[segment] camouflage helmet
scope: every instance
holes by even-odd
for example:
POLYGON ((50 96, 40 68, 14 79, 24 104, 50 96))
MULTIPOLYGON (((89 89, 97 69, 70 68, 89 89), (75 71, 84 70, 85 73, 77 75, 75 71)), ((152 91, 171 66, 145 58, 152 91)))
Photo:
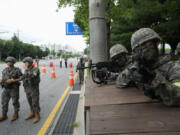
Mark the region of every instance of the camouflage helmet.
POLYGON ((112 47, 111 47, 110 52, 110 56, 111 60, 113 57, 118 55, 119 54, 124 53, 128 53, 127 49, 122 45, 121 44, 117 44, 115 45, 112 47))
POLYGON ((180 41, 177 45, 176 50, 177 53, 180 53, 180 41))
POLYGON ((161 37, 153 30, 149 28, 142 28, 133 33, 132 37, 131 38, 131 46, 133 51, 134 49, 142 44, 147 41, 155 39, 160 40, 161 40, 161 37))
POLYGON ((6 63, 9 62, 16 63, 16 59, 14 57, 10 56, 8 57, 7 57, 5 61, 6 63))
POLYGON ((30 57, 25 57, 23 60, 24 64, 26 62, 33 63, 33 59, 30 57))

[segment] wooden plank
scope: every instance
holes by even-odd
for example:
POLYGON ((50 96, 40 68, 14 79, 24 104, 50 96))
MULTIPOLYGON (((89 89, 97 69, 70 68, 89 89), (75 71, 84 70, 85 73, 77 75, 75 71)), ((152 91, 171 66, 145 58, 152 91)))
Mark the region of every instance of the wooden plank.
POLYGON ((86 123, 85 127, 86 126, 85 132, 86 130, 86 135, 90 135, 90 110, 88 110, 90 109, 86 110, 86 120, 85 118, 86 122, 84 123, 86 123))
POLYGON ((158 101, 153 101, 149 98, 145 96, 144 96, 143 92, 135 88, 130 88, 122 89, 116 88, 115 83, 111 84, 100 86, 92 82, 91 78, 87 78, 86 80, 85 103, 85 107, 93 106, 98 105, 118 104, 138 103, 152 102, 156 102, 158 101))
POLYGON ((137 134, 141 133, 168 132, 175 132, 175 131, 179 132, 180 130, 180 123, 179 125, 180 117, 180 108, 173 108, 167 107, 163 105, 160 103, 145 103, 143 104, 139 104, 117 105, 110 105, 96 106, 92 106, 90 109, 90 126, 91 134, 99 134, 97 135, 106 134, 137 134))
MULTIPOLYGON (((156 132, 154 133, 132 133, 128 134, 130 133, 124 134, 110 134, 113 135, 180 135, 180 132, 156 132)), ((108 134, 103 134, 106 135, 110 135, 108 134)))

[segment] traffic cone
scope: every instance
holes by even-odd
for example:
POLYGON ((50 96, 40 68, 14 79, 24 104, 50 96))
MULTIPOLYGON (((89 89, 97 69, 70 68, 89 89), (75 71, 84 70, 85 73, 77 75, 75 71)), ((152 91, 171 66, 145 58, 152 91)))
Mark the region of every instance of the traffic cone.
POLYGON ((55 66, 53 66, 52 69, 53 70, 55 71, 55 66))
MULTIPOLYGON (((73 72, 70 72, 69 81, 69 86, 74 86, 74 85, 73 72)), ((72 70, 71 69, 71 71, 72 71, 72 70)))
POLYGON ((38 67, 37 64, 37 62, 34 62, 34 67, 38 67))
POLYGON ((53 67, 53 62, 50 62, 49 65, 51 67, 53 67))
POLYGON ((73 70, 70 71, 70 72, 72 75, 73 77, 73 70))
POLYGON ((35 67, 35 62, 33 62, 32 66, 35 67))
POLYGON ((45 64, 43 64, 42 73, 46 73, 45 64))
POLYGON ((72 68, 72 62, 69 63, 69 68, 72 68))
POLYGON ((55 68, 53 68, 54 66, 52 68, 51 78, 56 78, 55 72, 55 68))

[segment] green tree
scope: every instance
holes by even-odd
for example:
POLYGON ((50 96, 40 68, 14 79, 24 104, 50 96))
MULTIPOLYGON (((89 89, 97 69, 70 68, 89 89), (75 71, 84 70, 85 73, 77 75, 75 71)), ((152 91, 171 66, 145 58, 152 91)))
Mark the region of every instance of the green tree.
POLYGON ((0 39, 0 60, 3 59, 3 61, 6 57, 10 56, 14 56, 17 60, 18 59, 22 58, 21 59, 25 57, 30 56, 33 58, 35 58, 37 55, 39 58, 47 56, 50 52, 48 48, 45 49, 45 51, 42 51, 39 46, 37 46, 30 44, 24 43, 19 40, 16 35, 14 35, 11 40, 4 40, 0 39))
MULTIPOLYGON (((159 33, 163 40, 163 43, 169 43, 174 51, 179 40, 180 34, 179 28, 180 29, 180 0, 105 0, 106 6, 107 33, 107 37, 108 37, 107 41, 110 46, 112 46, 115 44, 120 43, 127 47, 129 51, 131 48, 130 41, 132 33, 140 28, 145 27, 149 27, 153 29, 159 33)), ((67 6, 75 6, 75 17, 74 21, 78 24, 85 34, 86 40, 89 44, 89 28, 88 21, 89 15, 88 0, 59 0, 58 4, 59 8, 67 6)))

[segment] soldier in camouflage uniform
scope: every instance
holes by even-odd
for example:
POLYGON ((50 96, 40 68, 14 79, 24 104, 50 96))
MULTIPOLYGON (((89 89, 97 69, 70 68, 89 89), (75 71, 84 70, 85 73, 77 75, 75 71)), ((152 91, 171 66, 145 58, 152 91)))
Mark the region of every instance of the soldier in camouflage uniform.
POLYGON ((27 57, 23 59, 24 64, 25 72, 22 78, 23 82, 23 84, 27 99, 30 107, 31 112, 26 118, 25 116, 25 120, 28 120, 34 117, 35 117, 33 121, 35 123, 36 123, 40 120, 40 116, 39 111, 40 113, 39 98, 39 90, 40 76, 40 72, 38 68, 32 66, 33 62, 33 59, 31 57, 27 57))
POLYGON ((79 84, 83 84, 84 78, 84 69, 83 69, 85 66, 84 59, 82 58, 80 58, 80 60, 77 65, 76 71, 79 70, 79 84))
MULTIPOLYGON (((139 88, 144 91, 144 94, 149 97, 153 99, 155 98, 158 99, 168 106, 180 106, 180 62, 179 60, 175 61, 170 61, 170 56, 164 56, 160 57, 158 53, 158 49, 157 47, 161 39, 159 35, 156 32, 149 28, 141 28, 132 35, 131 40, 131 45, 133 52, 133 56, 139 55, 146 63, 146 68, 147 66, 153 75, 154 76, 144 76, 147 81, 147 82, 142 79, 141 82, 136 79, 133 80, 138 88, 139 88)), ((128 85, 132 80, 131 81, 133 75, 127 68, 125 73, 123 71, 121 81, 123 87, 127 87, 128 85)), ((139 76, 143 76, 143 74, 139 72, 139 76)))
POLYGON ((9 100, 12 99, 12 101, 14 108, 14 114, 11 119, 12 122, 18 118, 18 114, 20 106, 19 101, 19 90, 20 82, 19 82, 21 79, 22 73, 20 69, 16 67, 14 67, 16 60, 14 57, 7 57, 6 60, 5 60, 8 66, 8 67, 3 70, 2 75, 2 79, 0 80, 3 90, 1 99, 2 105, 2 116, 0 116, 0 121, 6 120, 8 118, 7 116, 9 100))
POLYGON ((123 71, 127 65, 128 62, 130 58, 128 55, 128 51, 124 46, 120 44, 115 44, 117 45, 113 45, 110 50, 110 58, 111 60, 114 64, 113 68, 114 67, 113 71, 114 69, 114 73, 111 73, 112 79, 115 80, 116 80, 116 85, 117 85, 119 73, 123 71))
POLYGON ((129 60, 128 54, 128 50, 122 45, 121 44, 117 44, 113 46, 112 46, 110 50, 110 58, 112 62, 113 60, 113 62, 118 64, 118 72, 120 72, 125 68, 127 63, 129 60))

